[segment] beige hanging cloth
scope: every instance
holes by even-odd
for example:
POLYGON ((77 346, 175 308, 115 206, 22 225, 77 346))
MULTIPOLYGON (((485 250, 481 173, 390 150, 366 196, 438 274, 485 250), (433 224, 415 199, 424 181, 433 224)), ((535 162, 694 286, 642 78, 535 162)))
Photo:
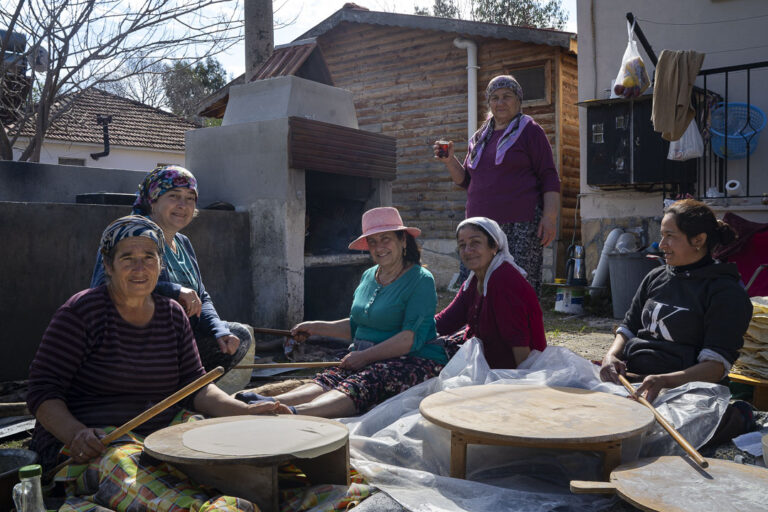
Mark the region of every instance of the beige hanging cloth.
POLYGON ((661 132, 664 139, 668 141, 678 140, 682 136, 695 114, 690 99, 694 82, 703 62, 705 54, 689 51, 662 50, 655 71, 655 81, 653 95, 652 121, 656 132, 661 132))

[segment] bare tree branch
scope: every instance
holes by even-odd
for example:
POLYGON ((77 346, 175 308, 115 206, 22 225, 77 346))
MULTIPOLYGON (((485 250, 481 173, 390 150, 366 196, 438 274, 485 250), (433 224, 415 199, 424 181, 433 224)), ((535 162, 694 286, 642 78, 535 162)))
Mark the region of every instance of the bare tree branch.
POLYGON ((69 108, 74 94, 96 87, 108 88, 113 84, 125 80, 125 87, 145 95, 143 102, 157 107, 159 97, 150 77, 160 75, 159 67, 166 61, 186 60, 199 62, 218 53, 242 40, 242 14, 238 1, 231 0, 44 0, 19 0, 15 6, 0 5, 0 26, 26 37, 26 48, 23 57, 30 68, 7 73, 3 54, 7 55, 8 37, 4 38, 0 49, 0 90, 3 94, 20 79, 29 84, 22 98, 13 105, 0 105, 0 121, 0 159, 12 159, 12 147, 21 152, 17 159, 38 161, 46 132, 69 108), (47 64, 40 59, 41 52, 47 53, 47 64), (22 140, 27 141, 25 147, 15 147, 22 140))

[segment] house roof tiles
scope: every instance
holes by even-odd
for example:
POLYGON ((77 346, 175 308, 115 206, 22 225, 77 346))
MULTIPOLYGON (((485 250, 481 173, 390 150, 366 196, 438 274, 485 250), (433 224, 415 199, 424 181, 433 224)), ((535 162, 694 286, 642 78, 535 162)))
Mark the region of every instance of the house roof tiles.
MULTIPOLYGON (((185 147, 185 132, 201 126, 176 115, 138 102, 96 89, 89 89, 80 93, 65 96, 51 108, 52 115, 69 107, 52 125, 46 133, 45 139, 81 143, 103 144, 103 127, 95 121, 98 115, 113 117, 109 127, 109 142, 113 146, 137 147, 176 151, 183 151, 185 147)), ((28 123, 21 136, 30 136, 33 124, 28 123)))

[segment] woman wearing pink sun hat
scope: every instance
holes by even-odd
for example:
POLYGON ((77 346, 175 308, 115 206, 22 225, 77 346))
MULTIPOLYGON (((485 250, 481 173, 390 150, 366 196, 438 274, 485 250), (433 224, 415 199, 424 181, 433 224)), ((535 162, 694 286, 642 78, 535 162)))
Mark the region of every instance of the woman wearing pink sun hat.
POLYGON ((295 413, 331 418, 357 415, 416 384, 438 375, 448 358, 442 345, 428 343, 437 337, 434 318, 437 301, 433 275, 420 264, 421 253, 415 239, 422 232, 417 228, 404 226, 398 210, 392 207, 380 207, 365 212, 362 219, 362 235, 349 245, 350 250, 368 250, 375 264, 365 271, 355 292, 349 317, 334 321, 309 321, 298 324, 291 331, 294 338, 301 342, 311 335, 351 339, 354 345, 338 367, 331 368, 317 375, 313 382, 273 398, 283 404, 292 406, 295 413))

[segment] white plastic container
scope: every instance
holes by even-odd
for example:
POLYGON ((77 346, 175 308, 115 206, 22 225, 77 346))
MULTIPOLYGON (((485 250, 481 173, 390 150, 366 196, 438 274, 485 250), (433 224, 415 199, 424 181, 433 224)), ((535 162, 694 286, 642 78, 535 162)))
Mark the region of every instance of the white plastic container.
POLYGON ((556 290, 555 311, 577 315, 583 314, 584 288, 582 287, 575 287, 564 285, 558 285, 556 290))

